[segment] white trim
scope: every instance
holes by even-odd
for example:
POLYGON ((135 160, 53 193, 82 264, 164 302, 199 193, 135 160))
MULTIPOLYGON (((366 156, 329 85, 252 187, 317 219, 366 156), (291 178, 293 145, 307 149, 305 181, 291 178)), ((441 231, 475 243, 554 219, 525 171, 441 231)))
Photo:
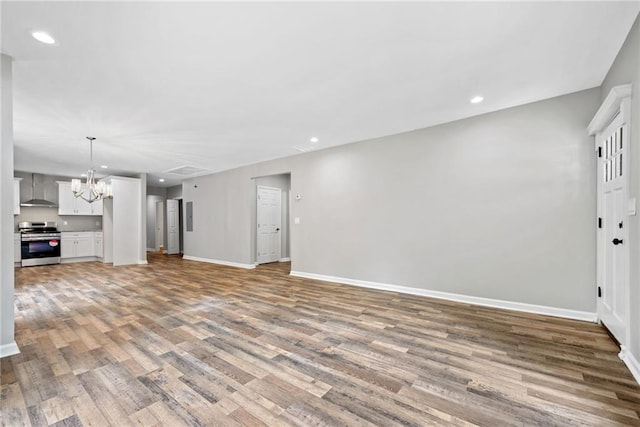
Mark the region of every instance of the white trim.
POLYGON ((502 300, 471 296, 431 290, 374 282, 338 277, 295 271, 291 271, 290 274, 292 276, 350 285, 367 288, 423 296, 477 305, 552 316, 597 323, 597 314, 593 312, 579 311, 554 307, 522 303, 502 300))
POLYGON ((62 258, 60 263, 63 264, 73 263, 90 262, 99 261, 103 259, 93 256, 88 256, 86 257, 78 257, 66 258, 62 258))
POLYGON ((627 97, 630 97, 632 92, 632 84, 626 84, 613 87, 603 102, 601 106, 588 126, 587 130, 590 136, 594 135, 606 127, 620 108, 621 100, 627 97))
POLYGON ((284 257, 280 259, 279 262, 289 262, 291 261, 290 257, 284 257))
POLYGON ((638 384, 640 384, 640 363, 633 355, 625 346, 621 346, 621 350, 618 356, 626 365, 638 384))
POLYGON ((254 269, 256 265, 252 264, 246 264, 228 261, 221 260, 217 260, 205 258, 191 256, 187 255, 183 255, 183 259, 200 262, 203 262, 216 264, 234 267, 246 269, 254 269))
POLYGON ((20 353, 20 349, 15 341, 12 342, 8 344, 0 345, 0 358, 14 355, 20 353))
POLYGON ((145 265, 149 263, 148 262, 147 260, 139 260, 137 263, 137 264, 141 265, 145 265))
POLYGON ((153 248, 147 248, 147 250, 146 248, 147 252, 157 252, 157 249, 153 248))

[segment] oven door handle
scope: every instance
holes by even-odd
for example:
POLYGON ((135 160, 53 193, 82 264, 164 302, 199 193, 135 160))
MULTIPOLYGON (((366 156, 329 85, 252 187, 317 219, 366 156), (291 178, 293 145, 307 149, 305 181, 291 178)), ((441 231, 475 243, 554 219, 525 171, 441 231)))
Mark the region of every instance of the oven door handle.
POLYGON ((20 242, 31 242, 44 241, 57 240, 61 240, 61 237, 22 237, 20 242))

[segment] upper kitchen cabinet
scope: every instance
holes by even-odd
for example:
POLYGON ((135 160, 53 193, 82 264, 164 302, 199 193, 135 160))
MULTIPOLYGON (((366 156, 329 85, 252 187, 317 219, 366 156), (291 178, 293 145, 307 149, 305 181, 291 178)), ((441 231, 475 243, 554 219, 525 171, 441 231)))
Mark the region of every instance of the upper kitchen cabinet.
POLYGON ((22 178, 14 178, 14 215, 19 215, 20 213, 20 182, 22 178))
POLYGON ((88 203, 80 197, 76 198, 71 191, 71 183, 66 181, 58 181, 58 215, 92 215, 101 216, 103 213, 103 201, 99 200, 92 203, 88 203))

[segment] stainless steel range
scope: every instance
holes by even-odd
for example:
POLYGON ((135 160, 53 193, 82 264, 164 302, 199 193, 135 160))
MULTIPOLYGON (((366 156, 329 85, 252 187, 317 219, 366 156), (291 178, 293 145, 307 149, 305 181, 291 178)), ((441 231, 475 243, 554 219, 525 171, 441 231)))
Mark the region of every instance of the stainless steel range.
POLYGON ((57 229, 57 223, 49 221, 47 222, 19 222, 19 229, 21 236, 21 253, 22 259, 21 264, 23 267, 28 266, 34 266, 52 264, 59 264, 61 259, 61 234, 57 229))

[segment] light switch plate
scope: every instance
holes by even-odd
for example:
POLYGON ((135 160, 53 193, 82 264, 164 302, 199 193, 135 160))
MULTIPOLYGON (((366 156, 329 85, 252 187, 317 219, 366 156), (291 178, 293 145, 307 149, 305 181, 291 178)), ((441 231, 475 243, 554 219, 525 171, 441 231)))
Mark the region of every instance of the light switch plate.
POLYGON ((299 217, 295 217, 294 220, 294 224, 298 225, 299 223, 300 225, 300 219, 299 217))

